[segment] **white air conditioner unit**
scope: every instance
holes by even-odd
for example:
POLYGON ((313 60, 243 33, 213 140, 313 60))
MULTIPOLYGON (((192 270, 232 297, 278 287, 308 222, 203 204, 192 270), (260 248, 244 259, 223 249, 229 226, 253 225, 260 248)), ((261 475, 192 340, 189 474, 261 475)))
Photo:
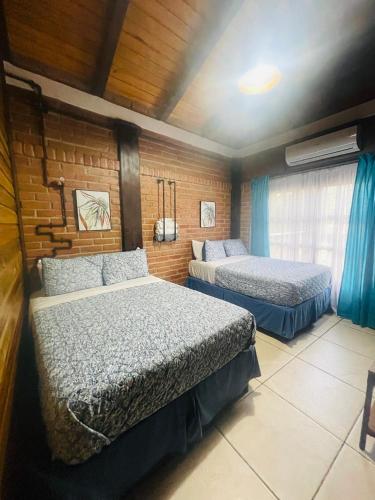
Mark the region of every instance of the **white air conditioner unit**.
POLYGON ((358 143, 358 133, 357 126, 351 127, 334 132, 309 140, 293 145, 286 147, 286 163, 290 166, 294 166, 325 160, 330 158, 360 151, 358 143))

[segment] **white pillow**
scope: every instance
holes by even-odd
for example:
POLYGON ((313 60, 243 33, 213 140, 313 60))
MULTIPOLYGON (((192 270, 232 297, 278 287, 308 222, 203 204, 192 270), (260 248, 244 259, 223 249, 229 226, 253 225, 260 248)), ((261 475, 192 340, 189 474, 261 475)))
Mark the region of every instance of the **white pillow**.
POLYGON ((203 256, 202 254, 203 250, 204 242, 199 241, 195 240, 192 240, 192 244, 193 254, 196 260, 202 261, 203 260, 203 256))

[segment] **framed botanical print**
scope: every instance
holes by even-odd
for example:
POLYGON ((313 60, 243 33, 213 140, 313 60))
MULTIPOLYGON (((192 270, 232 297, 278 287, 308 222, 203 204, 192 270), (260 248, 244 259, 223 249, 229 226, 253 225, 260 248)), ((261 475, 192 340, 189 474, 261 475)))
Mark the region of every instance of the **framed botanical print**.
POLYGON ((216 203, 211 201, 201 201, 200 204, 201 227, 204 228, 210 228, 215 227, 216 221, 216 203))
POLYGON ((102 231, 111 229, 110 197, 108 192, 85 190, 76 190, 74 191, 78 231, 102 231))

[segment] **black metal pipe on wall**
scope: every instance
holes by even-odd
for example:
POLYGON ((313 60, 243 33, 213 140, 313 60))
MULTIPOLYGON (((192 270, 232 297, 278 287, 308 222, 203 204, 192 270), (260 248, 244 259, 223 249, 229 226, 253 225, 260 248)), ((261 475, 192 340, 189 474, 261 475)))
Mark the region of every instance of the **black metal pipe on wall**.
POLYGON ((176 221, 177 214, 177 210, 176 201, 177 203, 176 194, 176 181, 169 180, 168 183, 171 189, 172 185, 173 187, 173 202, 174 222, 174 241, 178 240, 177 239, 177 219, 176 221))
MULTIPOLYGON (((8 72, 4 74, 10 78, 20 81, 28 85, 33 91, 37 97, 37 106, 39 122, 39 130, 42 141, 42 147, 43 155, 41 161, 43 185, 48 188, 51 188, 59 192, 60 200, 62 222, 58 224, 42 224, 36 225, 35 230, 36 235, 41 236, 48 236, 51 243, 57 243, 64 246, 54 246, 52 249, 52 256, 55 256, 59 250, 72 248, 72 240, 67 238, 57 238, 52 230, 56 228, 63 228, 67 226, 64 186, 64 180, 62 177, 57 181, 50 182, 48 176, 47 153, 47 147, 45 133, 44 115, 48 110, 43 98, 41 87, 33 81, 28 79, 23 78, 8 72)), ((44 256, 36 257, 36 261, 38 259, 44 256)))

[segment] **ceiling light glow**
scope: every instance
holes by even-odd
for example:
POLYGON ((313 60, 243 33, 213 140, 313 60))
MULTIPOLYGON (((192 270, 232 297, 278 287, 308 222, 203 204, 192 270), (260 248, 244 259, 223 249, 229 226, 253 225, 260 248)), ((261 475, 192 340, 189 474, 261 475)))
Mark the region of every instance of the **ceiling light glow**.
POLYGON ((276 66, 263 64, 255 67, 247 72, 239 79, 238 84, 239 90, 243 93, 252 95, 253 94, 260 94, 268 92, 280 82, 282 75, 280 71, 276 66))

